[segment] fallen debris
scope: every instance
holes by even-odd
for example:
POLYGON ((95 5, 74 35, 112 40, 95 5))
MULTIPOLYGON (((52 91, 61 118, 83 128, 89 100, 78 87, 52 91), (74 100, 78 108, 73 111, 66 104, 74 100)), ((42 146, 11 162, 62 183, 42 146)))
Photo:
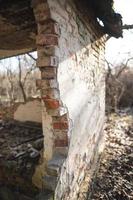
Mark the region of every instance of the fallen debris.
POLYGON ((118 114, 114 114, 110 115, 107 121, 105 132, 106 140, 106 146, 103 154, 101 160, 100 166, 93 183, 91 187, 91 191, 89 191, 89 195, 88 200, 132 200, 133 198, 133 114, 129 113, 122 112, 118 114))
POLYGON ((16 192, 22 192, 24 196, 26 193, 31 195, 37 194, 38 190, 37 189, 32 183, 32 177, 35 171, 35 168, 39 162, 41 151, 43 148, 43 140, 44 140, 42 132, 42 126, 40 123, 28 122, 20 122, 12 120, 8 121, 2 121, 1 119, 0 124, 0 192, 1 190, 0 195, 5 195, 2 193, 2 189, 4 186, 4 191, 12 189, 16 192))

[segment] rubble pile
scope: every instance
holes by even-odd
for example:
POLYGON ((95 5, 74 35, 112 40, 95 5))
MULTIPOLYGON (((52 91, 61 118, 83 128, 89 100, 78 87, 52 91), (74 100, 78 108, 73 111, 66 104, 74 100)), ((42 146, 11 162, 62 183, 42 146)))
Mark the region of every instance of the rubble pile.
POLYGON ((0 123, 0 199, 3 200, 5 199, 1 196, 7 193, 11 193, 10 189, 15 191, 13 192, 21 192, 24 194, 33 194, 38 192, 37 189, 32 183, 32 177, 35 171, 35 167, 36 167, 39 161, 41 153, 41 151, 43 148, 43 142, 42 125, 38 123, 30 122, 20 122, 12 120, 8 121, 5 121, 1 120, 0 123), (4 190, 6 192, 3 194, 4 190), (6 191, 9 190, 10 192, 6 191))
POLYGON ((114 114, 110 115, 107 121, 105 131, 106 142, 106 146, 103 154, 101 158, 101 162, 99 168, 99 169, 96 174, 95 178, 91 187, 91 192, 89 191, 90 195, 88 199, 95 200, 129 200, 133 199, 133 114, 129 113, 122 112, 118 114, 114 114))

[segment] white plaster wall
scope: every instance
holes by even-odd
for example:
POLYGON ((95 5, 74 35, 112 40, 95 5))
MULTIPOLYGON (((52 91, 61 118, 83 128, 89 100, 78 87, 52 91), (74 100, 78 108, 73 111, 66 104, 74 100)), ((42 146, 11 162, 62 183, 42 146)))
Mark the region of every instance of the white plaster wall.
POLYGON ((101 140, 104 121, 104 111, 105 107, 104 102, 105 95, 104 76, 104 47, 103 38, 96 39, 96 34, 97 30, 91 25, 86 26, 83 22, 81 16, 80 18, 74 7, 64 0, 49 0, 49 4, 52 12, 52 17, 59 23, 61 31, 59 42, 59 47, 56 53, 59 57, 58 80, 60 91, 61 100, 68 109, 70 121, 69 134, 70 144, 68 156, 61 173, 60 181, 57 187, 56 194, 56 199, 68 199, 77 200, 81 184, 85 177, 85 172, 90 166, 93 161, 95 151, 98 151, 97 147, 101 140))
POLYGON ((42 152, 41 158, 39 164, 36 168, 35 172, 32 178, 32 180, 34 184, 38 188, 43 189, 42 176, 43 178, 46 174, 46 165, 49 159, 50 160, 52 158, 53 152, 53 142, 54 138, 52 129, 52 120, 51 116, 48 115, 46 111, 46 108, 43 102, 42 103, 42 121, 45 122, 41 125, 43 125, 44 144, 44 147, 45 155, 43 151, 42 152))

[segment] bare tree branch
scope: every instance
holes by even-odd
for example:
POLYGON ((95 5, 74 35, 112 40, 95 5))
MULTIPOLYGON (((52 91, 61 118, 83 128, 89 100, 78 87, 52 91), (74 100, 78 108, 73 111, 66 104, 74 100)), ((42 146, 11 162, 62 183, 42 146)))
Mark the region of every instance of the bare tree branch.
POLYGON ((21 61, 20 57, 18 57, 18 61, 19 75, 19 82, 18 80, 20 88, 21 89, 24 101, 25 103, 27 99, 26 94, 24 88, 24 86, 22 80, 22 70, 21 61))
POLYGON ((31 73, 34 69, 35 71, 35 67, 34 67, 30 68, 30 69, 26 74, 23 81, 23 84, 24 86, 28 77, 31 73))
POLYGON ((30 53, 27 53, 27 55, 35 61, 37 61, 37 59, 33 57, 30 53))
POLYGON ((105 59, 105 61, 107 65, 108 68, 106 76, 106 82, 108 80, 111 75, 113 77, 111 65, 112 67, 114 66, 105 59))
POLYGON ((133 24, 129 25, 125 24, 126 25, 123 25, 122 29, 124 30, 125 29, 126 30, 133 29, 133 24))
POLYGON ((128 67, 128 63, 132 60, 133 60, 133 57, 132 57, 128 59, 127 60, 125 64, 123 64, 123 66, 119 71, 116 76, 116 78, 118 78, 124 70, 128 67))

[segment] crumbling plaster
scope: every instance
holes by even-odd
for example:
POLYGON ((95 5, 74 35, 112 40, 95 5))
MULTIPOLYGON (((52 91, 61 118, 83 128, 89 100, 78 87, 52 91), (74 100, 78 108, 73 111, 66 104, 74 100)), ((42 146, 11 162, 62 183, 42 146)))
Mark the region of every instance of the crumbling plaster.
MULTIPOLYGON (((104 99, 105 95, 104 76, 104 39, 103 34, 95 19, 89 12, 86 16, 77 9, 72 1, 62 0, 48 0, 46 1, 34 1, 33 7, 37 25, 38 27, 37 46, 38 56, 37 66, 41 69, 41 74, 42 80, 40 81, 42 97, 43 104, 43 124, 45 148, 44 149, 44 162, 51 159, 55 150, 69 147, 68 156, 61 169, 61 174, 59 174, 59 179, 54 198, 58 200, 63 199, 65 200, 70 199, 74 200, 83 199, 81 188, 86 177, 86 172, 91 175, 94 168, 92 168, 98 157, 100 144, 102 144, 102 133, 104 121, 104 99), (65 117, 62 113, 62 109, 64 111, 65 117), (50 22, 48 27, 46 22, 50 22), (66 136, 68 130, 68 138, 66 136), (69 125, 67 128, 67 121, 69 125)), ((38 173, 42 174, 43 168, 39 166, 37 170, 41 169, 38 173)), ((90 179, 86 182, 88 187, 90 179)))
MULTIPOLYGON (((55 0, 57 1, 48 0, 51 10, 52 16, 60 26, 61 33, 59 39, 59 44, 55 55, 59 57, 58 80, 60 92, 60 97, 64 105, 67 107, 69 115, 69 139, 70 145, 67 159, 62 168, 60 179, 56 191, 56 199, 83 199, 83 197, 79 197, 81 185, 85 178, 85 173, 87 169, 91 168, 91 165, 94 163, 95 155, 99 153, 100 145, 103 141, 102 130, 103 132, 104 116, 104 107, 105 109, 104 101, 105 97, 104 72, 104 53, 105 49, 104 42, 104 38, 95 24, 95 20, 92 18, 88 19, 88 25, 84 24, 84 20, 73 4, 68 3, 68 1, 55 0)), ((92 168, 89 173, 93 172, 92 168)))

